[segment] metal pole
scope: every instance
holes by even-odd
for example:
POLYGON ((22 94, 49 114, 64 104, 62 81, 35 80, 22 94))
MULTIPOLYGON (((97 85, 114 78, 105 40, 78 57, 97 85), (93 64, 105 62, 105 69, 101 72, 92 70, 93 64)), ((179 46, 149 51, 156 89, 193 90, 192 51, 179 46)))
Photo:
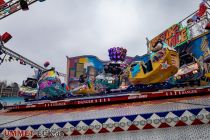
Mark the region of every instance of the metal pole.
POLYGON ((197 10, 191 14, 179 22, 180 23, 181 23, 193 15, 197 12, 199 11, 197 10))
POLYGON ((1 86, 0 97, 2 97, 3 87, 3 83, 1 86))

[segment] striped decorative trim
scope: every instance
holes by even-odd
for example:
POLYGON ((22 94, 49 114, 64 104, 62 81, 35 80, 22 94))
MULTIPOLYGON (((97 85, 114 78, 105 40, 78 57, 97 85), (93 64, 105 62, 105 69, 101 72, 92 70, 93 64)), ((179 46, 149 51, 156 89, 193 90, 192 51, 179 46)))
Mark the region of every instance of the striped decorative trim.
POLYGON ((82 135, 102 133, 137 130, 152 129, 161 128, 174 127, 191 125, 208 124, 210 123, 210 108, 198 108, 196 109, 180 110, 165 112, 161 112, 142 114, 138 114, 125 116, 121 116, 105 118, 92 119, 63 122, 50 123, 44 124, 40 124, 25 126, 18 126, 14 127, 0 128, 0 139, 12 139, 16 138, 17 139, 46 138, 60 136, 67 136, 82 135))

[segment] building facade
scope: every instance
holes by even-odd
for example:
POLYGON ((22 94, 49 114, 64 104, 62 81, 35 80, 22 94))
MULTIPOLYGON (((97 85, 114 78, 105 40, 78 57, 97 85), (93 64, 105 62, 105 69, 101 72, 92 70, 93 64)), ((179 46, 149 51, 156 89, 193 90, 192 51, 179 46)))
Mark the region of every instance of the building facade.
POLYGON ((19 88, 18 84, 16 83, 14 83, 8 86, 5 82, 0 82, 0 97, 17 97, 18 96, 19 88))

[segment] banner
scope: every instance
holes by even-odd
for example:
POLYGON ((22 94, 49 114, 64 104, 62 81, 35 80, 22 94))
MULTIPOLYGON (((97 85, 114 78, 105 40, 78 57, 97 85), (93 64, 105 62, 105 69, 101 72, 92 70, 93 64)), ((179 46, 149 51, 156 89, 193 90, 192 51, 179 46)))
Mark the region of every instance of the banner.
POLYGON ((168 45, 172 47, 176 47, 184 43, 190 39, 189 35, 189 31, 188 28, 182 28, 181 24, 176 24, 172 26, 166 30, 162 33, 157 36, 150 41, 150 47, 154 46, 158 40, 161 40, 168 44, 168 45))

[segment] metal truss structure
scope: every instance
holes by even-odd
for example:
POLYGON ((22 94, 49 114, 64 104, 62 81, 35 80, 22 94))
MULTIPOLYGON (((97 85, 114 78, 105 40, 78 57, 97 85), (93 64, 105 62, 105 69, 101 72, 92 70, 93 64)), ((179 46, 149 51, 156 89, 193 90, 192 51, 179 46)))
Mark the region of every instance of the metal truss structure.
MULTIPOLYGON (((37 64, 31 60, 30 60, 27 58, 19 54, 4 46, 2 42, 0 45, 0 51, 1 51, 6 55, 8 55, 15 59, 20 60, 24 62, 24 64, 26 64, 30 65, 30 66, 43 71, 47 69, 37 64)), ((57 72, 59 76, 66 77, 66 74, 65 74, 58 72, 57 72)), ((2 61, 4 61, 3 59, 2 61)))
MULTIPOLYGON (((8 16, 9 16, 20 10, 21 10, 21 8, 19 0, 11 0, 9 1, 4 4, 0 6, 0 20, 1 20, 7 17, 8 16)), ((29 5, 30 5, 40 0, 26 0, 28 4, 29 5)))

